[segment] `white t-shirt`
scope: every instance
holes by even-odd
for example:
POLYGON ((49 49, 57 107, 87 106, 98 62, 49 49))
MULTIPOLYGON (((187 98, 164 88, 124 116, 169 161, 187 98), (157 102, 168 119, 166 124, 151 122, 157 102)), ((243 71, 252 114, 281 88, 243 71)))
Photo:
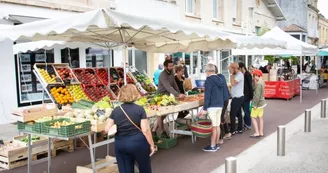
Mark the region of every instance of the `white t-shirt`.
POLYGON ((234 78, 237 83, 236 85, 232 86, 231 91, 232 98, 239 98, 243 96, 244 96, 244 74, 242 72, 238 72, 234 77, 234 78))

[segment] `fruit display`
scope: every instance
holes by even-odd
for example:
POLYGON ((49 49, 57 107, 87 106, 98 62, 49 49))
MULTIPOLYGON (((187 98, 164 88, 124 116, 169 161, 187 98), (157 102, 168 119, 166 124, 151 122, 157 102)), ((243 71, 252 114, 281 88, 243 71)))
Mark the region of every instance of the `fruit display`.
POLYGON ((102 84, 102 83, 98 77, 97 76, 94 70, 89 68, 90 69, 85 69, 85 76, 87 77, 91 84, 95 85, 99 85, 102 84))
POLYGON ((178 103, 175 98, 174 96, 162 95, 157 95, 149 99, 150 106, 151 105, 166 106, 173 105, 177 105, 178 103))
POLYGON ((115 84, 111 85, 110 86, 111 91, 112 90, 116 97, 117 96, 118 96, 120 90, 118 86, 115 84))
MULTIPOLYGON (((59 128, 63 126, 73 125, 74 123, 75 122, 64 121, 66 120, 62 121, 56 121, 52 123, 50 127, 53 128, 59 128)), ((78 128, 82 128, 82 127, 80 124, 79 127, 75 127, 78 128)))
POLYGON ((74 69, 73 71, 78 80, 83 84, 88 85, 90 85, 91 84, 89 80, 85 77, 84 72, 84 70, 80 69, 74 69))
POLYGON ((110 68, 110 74, 114 81, 114 82, 119 80, 119 76, 115 68, 110 68))
POLYGON ((97 87, 91 86, 86 86, 84 89, 84 90, 86 94, 89 98, 91 101, 98 101, 102 98, 98 92, 96 88, 97 87))
POLYGON ((65 87, 66 86, 50 86, 50 92, 53 97, 58 104, 64 105, 69 104, 74 102, 74 100, 68 91, 65 87))
POLYGON ((113 100, 117 97, 113 95, 114 94, 110 92, 108 88, 104 85, 99 85, 95 87, 97 88, 99 93, 102 98, 108 96, 113 100))
POLYGON ((60 78, 56 75, 56 73, 54 69, 51 65, 46 65, 48 66, 37 66, 37 71, 38 69, 39 73, 43 79, 44 79, 46 83, 51 84, 56 83, 60 83, 62 82, 60 78))
POLYGON ((188 95, 194 95, 202 93, 204 93, 204 88, 196 88, 198 87, 194 88, 190 91, 189 90, 188 95))
POLYGON ((78 109, 91 109, 94 105, 96 103, 86 100, 81 100, 72 104, 71 108, 78 109))
MULTIPOLYGON (((118 72, 119 77, 123 79, 123 83, 124 81, 124 69, 120 67, 118 67, 117 69, 116 67, 117 74, 118 72)), ((128 84, 134 84, 135 83, 133 79, 128 75, 128 72, 126 75, 126 79, 128 84)))
POLYGON ((106 68, 100 68, 96 70, 96 72, 98 76, 102 81, 104 84, 105 85, 107 86, 108 84, 108 72, 106 68))
POLYGON ((201 94, 197 94, 199 95, 194 95, 186 97, 182 99, 179 99, 179 101, 184 102, 191 102, 200 100, 204 99, 204 96, 201 94))
POLYGON ((146 91, 151 93, 156 91, 156 87, 153 85, 152 80, 144 73, 140 73, 139 71, 135 71, 132 73, 135 78, 140 84, 145 91, 146 89, 146 91))
POLYGON ((51 116, 47 116, 45 117, 40 118, 36 120, 34 121, 38 123, 39 123, 52 120, 54 118, 51 116))
POLYGON ((77 82, 78 82, 77 79, 76 80, 73 74, 69 68, 63 67, 59 67, 57 68, 56 69, 56 70, 61 79, 66 83, 77 82))
POLYGON ((70 93, 75 101, 78 101, 82 99, 86 100, 90 100, 89 99, 85 93, 83 91, 81 85, 77 84, 72 84, 74 85, 68 85, 67 88, 70 93))

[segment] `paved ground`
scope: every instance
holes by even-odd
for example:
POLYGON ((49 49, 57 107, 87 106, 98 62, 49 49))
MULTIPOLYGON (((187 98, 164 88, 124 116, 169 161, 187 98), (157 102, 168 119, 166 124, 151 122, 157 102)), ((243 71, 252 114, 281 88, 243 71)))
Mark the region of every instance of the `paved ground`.
MULTIPOLYGON (((178 173, 182 172, 195 173, 203 172, 202 173, 210 172, 223 164, 226 157, 238 155, 251 146, 264 139, 250 139, 249 135, 253 132, 249 131, 241 135, 238 135, 231 140, 226 142, 221 148, 221 150, 215 153, 205 153, 200 149, 208 144, 208 139, 199 139, 195 144, 191 144, 190 138, 185 138, 179 139, 178 144, 175 148, 168 150, 162 150, 155 154, 152 159, 152 167, 154 173, 178 173)), ((299 103, 299 96, 290 101, 282 100, 268 100, 268 105, 265 111, 265 133, 267 136, 272 133, 275 132, 278 125, 286 124, 294 119, 304 112, 304 110, 312 107, 318 103, 322 99, 328 97, 328 89, 320 89, 317 96, 314 91, 305 91, 302 104, 299 103)), ((75 172, 76 165, 85 165, 90 163, 88 150, 82 149, 72 153, 63 153, 53 159, 52 165, 53 167, 53 173, 60 173, 64 171, 68 173, 75 172)), ((33 173, 43 173, 46 169, 46 163, 33 166, 33 173)), ((9 171, 3 171, 10 173, 17 173, 26 172, 26 167, 19 168, 9 171)), ((97 157, 103 157, 106 153, 104 149, 105 148, 97 150, 97 157)))
POLYGON ((328 172, 328 166, 327 162, 328 156, 328 149, 327 151, 328 139, 327 135, 328 133, 328 120, 327 119, 323 120, 319 120, 312 122, 313 127, 311 133, 305 133, 302 131, 300 131, 291 137, 286 143, 286 156, 282 157, 276 156, 276 152, 271 153, 268 157, 264 159, 253 168, 248 171, 248 173, 293 173, 291 172, 300 173, 319 173, 328 172))

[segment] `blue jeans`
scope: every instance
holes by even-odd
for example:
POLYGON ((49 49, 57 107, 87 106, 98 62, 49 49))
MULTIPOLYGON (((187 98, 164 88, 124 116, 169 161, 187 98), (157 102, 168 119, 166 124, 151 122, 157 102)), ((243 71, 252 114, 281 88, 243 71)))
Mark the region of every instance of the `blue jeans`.
POLYGON ((139 169, 140 173, 150 173, 152 172, 151 167, 151 163, 149 153, 150 155, 150 146, 147 141, 144 135, 141 132, 134 135, 128 136, 116 136, 115 139, 115 152, 116 158, 120 173, 134 173, 134 166, 136 161, 138 164, 139 169))
POLYGON ((246 126, 251 127, 251 121, 250 112, 251 114, 250 107, 250 100, 246 99, 244 99, 243 107, 244 115, 245 113, 244 118, 244 122, 246 126))

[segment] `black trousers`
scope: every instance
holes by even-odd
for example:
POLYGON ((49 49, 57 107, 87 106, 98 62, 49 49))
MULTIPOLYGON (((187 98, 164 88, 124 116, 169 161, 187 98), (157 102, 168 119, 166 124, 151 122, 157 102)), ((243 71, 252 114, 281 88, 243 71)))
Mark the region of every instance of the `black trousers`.
POLYGON ((115 139, 115 153, 120 173, 134 173, 134 166, 136 161, 138 164, 139 169, 140 173, 150 173, 152 172, 151 167, 151 163, 149 153, 150 155, 150 146, 147 141, 144 135, 141 132, 134 135, 128 136, 116 136, 115 139))
POLYGON ((243 96, 238 98, 233 98, 231 103, 230 118, 231 123, 230 132, 232 133, 236 131, 236 116, 238 119, 238 127, 237 131, 242 131, 243 129, 243 124, 242 111, 241 113, 242 106, 244 102, 244 98, 243 96))
MULTIPOLYGON (((229 133, 228 125, 225 120, 225 115, 227 108, 227 107, 229 103, 229 99, 225 101, 224 100, 224 104, 221 115, 221 123, 220 128, 223 129, 225 134, 228 133, 229 133)), ((221 133, 221 138, 223 138, 223 134, 222 136, 223 133, 221 133)))

